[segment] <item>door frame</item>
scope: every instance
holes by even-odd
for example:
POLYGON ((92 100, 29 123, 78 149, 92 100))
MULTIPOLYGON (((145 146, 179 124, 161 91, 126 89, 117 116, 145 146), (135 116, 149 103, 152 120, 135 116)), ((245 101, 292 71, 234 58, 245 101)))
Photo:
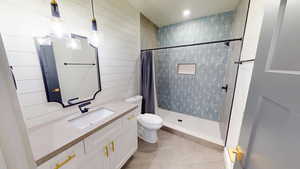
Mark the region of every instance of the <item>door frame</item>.
MULTIPOLYGON (((237 82, 238 77, 239 73, 240 64, 238 63, 237 66, 237 70, 235 78, 234 86, 233 91, 233 96, 231 102, 231 106, 230 110, 229 119, 227 125, 227 129, 225 141, 224 147, 228 146, 227 145, 228 138, 230 125, 231 121, 233 106, 233 105, 235 98, 237 82)), ((244 40, 246 32, 247 25, 249 16, 249 13, 251 5, 252 0, 248 0, 247 11, 246 17, 245 20, 243 32, 242 39, 242 43, 240 48, 239 60, 237 62, 241 62, 241 58, 244 45, 244 40)))

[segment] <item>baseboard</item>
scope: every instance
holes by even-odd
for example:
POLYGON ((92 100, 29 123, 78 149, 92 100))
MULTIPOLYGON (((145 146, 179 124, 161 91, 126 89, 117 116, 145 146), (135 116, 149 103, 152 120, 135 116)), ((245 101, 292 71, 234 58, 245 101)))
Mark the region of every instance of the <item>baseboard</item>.
POLYGON ((172 128, 165 126, 164 125, 161 129, 165 131, 169 132, 178 136, 183 137, 187 139, 198 143, 221 151, 225 150, 224 149, 224 147, 218 144, 214 143, 211 142, 198 137, 193 136, 182 132, 172 128))

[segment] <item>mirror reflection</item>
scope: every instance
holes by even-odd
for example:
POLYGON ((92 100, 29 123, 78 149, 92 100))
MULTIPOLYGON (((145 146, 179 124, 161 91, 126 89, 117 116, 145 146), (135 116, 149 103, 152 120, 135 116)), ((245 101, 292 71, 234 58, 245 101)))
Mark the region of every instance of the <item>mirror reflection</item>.
POLYGON ((98 50, 95 46, 91 45, 86 37, 74 34, 69 37, 61 38, 50 36, 40 38, 36 38, 36 42, 40 60, 43 75, 44 83, 46 90, 48 102, 57 102, 66 107, 84 102, 89 101, 94 99, 97 93, 101 91, 100 75, 99 71, 98 50))

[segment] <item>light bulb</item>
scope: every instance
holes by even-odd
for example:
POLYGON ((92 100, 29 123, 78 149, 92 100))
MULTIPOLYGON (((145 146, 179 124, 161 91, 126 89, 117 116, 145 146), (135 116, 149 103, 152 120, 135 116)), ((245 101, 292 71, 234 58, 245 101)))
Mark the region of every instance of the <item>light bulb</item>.
POLYGON ((191 11, 187 9, 188 10, 184 10, 182 14, 183 14, 184 17, 189 17, 191 13, 191 11))
POLYGON ((62 21, 58 18, 57 17, 53 17, 51 20, 51 24, 52 32, 56 37, 61 38, 63 37, 65 33, 64 30, 62 21))

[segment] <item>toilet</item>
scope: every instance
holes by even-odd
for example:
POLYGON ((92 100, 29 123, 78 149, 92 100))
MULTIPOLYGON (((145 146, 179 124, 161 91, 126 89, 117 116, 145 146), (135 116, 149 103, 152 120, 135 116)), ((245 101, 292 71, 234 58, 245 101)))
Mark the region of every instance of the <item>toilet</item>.
POLYGON ((136 103, 138 105, 139 115, 137 116, 138 124, 138 136, 143 140, 149 143, 156 143, 158 139, 157 133, 160 128, 162 127, 163 123, 163 121, 161 117, 157 115, 148 113, 142 114, 141 115, 142 103, 142 96, 136 96, 134 97, 133 97, 126 99, 126 102, 132 103, 136 103))

